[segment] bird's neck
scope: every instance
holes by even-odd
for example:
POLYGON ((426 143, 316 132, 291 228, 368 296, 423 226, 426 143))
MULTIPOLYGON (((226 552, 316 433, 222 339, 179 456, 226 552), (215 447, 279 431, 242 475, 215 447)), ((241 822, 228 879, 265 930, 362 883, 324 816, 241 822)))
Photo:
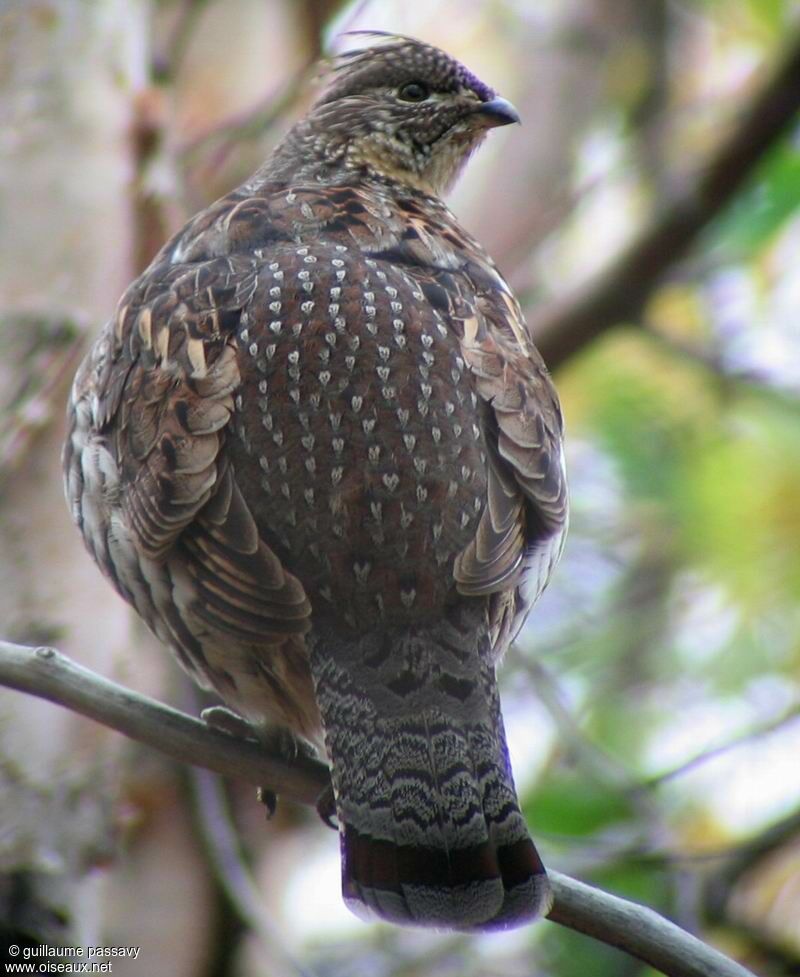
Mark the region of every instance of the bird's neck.
POLYGON ((303 121, 290 130, 265 163, 248 183, 255 187, 269 183, 283 182, 289 185, 303 184, 329 186, 357 185, 373 184, 382 195, 423 194, 438 201, 441 189, 430 175, 416 172, 402 165, 382 148, 379 141, 362 140, 320 140, 314 129, 303 121))

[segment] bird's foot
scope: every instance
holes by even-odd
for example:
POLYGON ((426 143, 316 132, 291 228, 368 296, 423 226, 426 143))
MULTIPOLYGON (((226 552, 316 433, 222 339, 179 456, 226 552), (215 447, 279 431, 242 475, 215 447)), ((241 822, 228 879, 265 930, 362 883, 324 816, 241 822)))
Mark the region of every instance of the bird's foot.
POLYGON ((326 826, 334 830, 338 830, 338 826, 336 822, 336 810, 335 797, 332 786, 329 784, 320 794, 316 802, 316 808, 319 815, 326 826))
MULTIPOLYGON (((201 713, 201 719, 211 728, 259 746, 271 757, 286 762, 293 762, 300 757, 312 758, 317 754, 314 747, 304 739, 295 735, 287 727, 277 726, 266 729, 257 728, 237 713, 224 706, 217 705, 204 709, 201 713)), ((274 816, 277 808, 277 793, 269 787, 259 787, 256 796, 266 809, 268 821, 274 816)))
POLYGON ((265 747, 269 754, 276 759, 291 763, 299 759, 311 759, 317 757, 317 751, 309 741, 293 732, 285 726, 274 726, 260 732, 260 741, 265 747))
POLYGON ((235 737, 253 742, 261 742, 257 729, 240 715, 224 706, 213 706, 202 710, 200 717, 209 727, 215 730, 235 737))
MULTIPOLYGON (((315 748, 305 739, 295 734, 285 726, 277 726, 264 731, 260 731, 260 742, 270 756, 281 761, 292 763, 301 758, 314 758, 317 754, 315 748)), ((275 791, 265 787, 260 787, 257 793, 258 800, 266 807, 268 821, 274 816, 277 808, 277 795, 275 791)))
MULTIPOLYGON (((260 745, 271 758, 290 764, 294 763, 299 759, 310 759, 317 756, 317 751, 306 739, 294 733, 285 726, 275 726, 258 731, 260 745)), ((258 799, 265 807, 267 811, 267 818, 271 819, 274 815, 277 807, 277 793, 269 788, 261 787, 258 792, 258 799)))
POLYGON ((256 792, 257 800, 265 807, 267 820, 271 820, 276 813, 278 796, 276 792, 268 788, 263 787, 259 787, 256 792))

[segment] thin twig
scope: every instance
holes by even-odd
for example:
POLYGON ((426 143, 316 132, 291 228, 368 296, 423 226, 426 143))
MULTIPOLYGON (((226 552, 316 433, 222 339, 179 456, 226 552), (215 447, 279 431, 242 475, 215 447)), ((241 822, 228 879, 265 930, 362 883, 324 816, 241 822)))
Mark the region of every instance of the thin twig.
POLYGON ((261 941, 268 959, 276 956, 281 962, 284 972, 299 977, 314 977, 289 952, 277 928, 267 914, 264 901, 243 856, 228 809, 222 781, 207 770, 192 768, 191 779, 199 824, 215 874, 240 919, 261 941))
POLYGON ((152 74, 155 80, 161 84, 167 84, 174 81, 179 71, 200 17, 208 4, 208 0, 183 0, 163 48, 155 53, 152 60, 152 74))
POLYGON ((706 892, 704 902, 711 923, 731 924, 728 913, 731 895, 740 881, 751 869, 788 844, 793 844, 800 835, 800 810, 795 810, 765 830, 756 838, 733 855, 719 872, 706 880, 705 887, 706 892))
POLYGON ((613 828, 606 832, 600 831, 595 836, 585 837, 545 830, 537 831, 537 839, 564 846, 568 846, 574 856, 578 856, 574 863, 587 866, 586 871, 591 872, 599 866, 603 868, 616 865, 643 865, 651 867, 675 867, 699 866, 731 860, 759 846, 760 837, 721 847, 695 851, 673 849, 662 846, 649 846, 631 831, 627 833, 631 840, 621 839, 619 830, 613 828))
MULTIPOLYGON (((328 783, 328 771, 322 763, 301 758, 290 764, 265 755, 256 745, 209 729, 204 723, 99 676, 49 648, 32 648, 0 641, 0 684, 50 700, 105 724, 176 759, 268 787, 300 803, 314 804, 322 788, 328 783)), ((549 919, 625 951, 671 977, 754 977, 750 972, 649 909, 611 895, 552 871, 555 900, 549 919)))
POLYGON ((561 740, 581 764, 582 771, 596 782, 619 790, 628 791, 636 789, 638 785, 624 764, 608 753, 586 735, 567 704, 563 691, 549 669, 539 661, 524 653, 515 643, 509 650, 522 669, 529 675, 534 692, 551 718, 561 740))
MULTIPOLYGON (((225 119, 208 130, 191 140, 178 150, 178 155, 186 162, 199 153, 205 153, 221 145, 223 154, 239 141, 258 137, 264 133, 270 126, 291 109, 305 91, 309 82, 323 71, 324 60, 320 62, 316 50, 311 58, 296 71, 294 75, 275 92, 270 93, 254 107, 225 119)), ((338 26, 337 34, 346 33, 368 6, 369 0, 363 1, 348 11, 338 26)), ((218 157, 215 162, 220 162, 218 157)))
POLYGON ((645 780, 642 786, 648 788, 655 788, 668 781, 673 780, 739 747, 771 734, 800 717, 800 704, 796 703, 777 717, 761 725, 737 735, 718 745, 700 752, 679 764, 645 780))
POLYGON ((721 351, 702 347, 696 344, 670 336, 649 327, 645 327, 645 334, 669 355, 702 368, 717 382, 718 389, 751 394, 773 404, 793 408, 800 406, 797 392, 779 381, 772 381, 767 377, 755 370, 732 369, 727 366, 721 351))
POLYGON ((771 77, 743 111, 739 123, 699 170, 697 178, 685 182, 684 188, 662 204, 652 222, 640 232, 604 272, 572 294, 557 300, 529 316, 530 326, 539 348, 551 369, 555 369, 571 356, 617 323, 639 323, 644 304, 666 271, 685 256, 700 234, 730 201, 768 151, 789 129, 800 109, 800 38, 798 34, 771 77))
POLYGON ((214 161, 217 165, 232 146, 242 140, 259 137, 278 119, 294 105, 318 70, 317 61, 304 65, 285 83, 276 92, 272 92, 252 108, 227 118, 178 148, 177 155, 185 163, 190 162, 198 153, 208 154, 215 150, 214 161))
POLYGON ((24 463, 35 440, 63 410, 64 392, 84 348, 84 338, 82 325, 64 316, 7 311, 0 314, 0 344, 4 361, 0 366, 0 488, 10 475, 24 463))

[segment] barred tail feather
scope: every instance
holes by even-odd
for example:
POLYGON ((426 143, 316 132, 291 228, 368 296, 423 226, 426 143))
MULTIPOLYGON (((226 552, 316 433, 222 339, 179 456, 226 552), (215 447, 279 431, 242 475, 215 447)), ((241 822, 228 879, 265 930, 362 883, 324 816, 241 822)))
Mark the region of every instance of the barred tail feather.
POLYGON ((467 931, 507 929, 533 921, 548 912, 551 904, 551 893, 544 867, 532 842, 527 836, 512 844, 500 846, 488 839, 481 845, 458 849, 398 845, 360 833, 348 824, 342 831, 343 896, 349 908, 361 918, 381 918, 398 924, 428 926, 467 931))
POLYGON ((347 647, 330 638, 313 642, 312 664, 332 767, 340 829, 344 900, 356 914, 399 923, 462 930, 501 929, 521 925, 547 912, 551 895, 544 867, 529 836, 519 807, 509 766, 493 666, 437 636, 407 633, 401 636, 370 635, 347 647))

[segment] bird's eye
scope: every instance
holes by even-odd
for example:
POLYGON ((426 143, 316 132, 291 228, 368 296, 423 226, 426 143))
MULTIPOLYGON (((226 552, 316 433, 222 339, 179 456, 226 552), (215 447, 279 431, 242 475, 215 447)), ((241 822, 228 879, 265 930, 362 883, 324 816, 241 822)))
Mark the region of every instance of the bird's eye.
POLYGON ((398 94, 402 100, 412 102, 421 102, 428 98, 430 91, 428 87, 425 83, 417 81, 413 81, 405 84, 399 89, 398 94))

